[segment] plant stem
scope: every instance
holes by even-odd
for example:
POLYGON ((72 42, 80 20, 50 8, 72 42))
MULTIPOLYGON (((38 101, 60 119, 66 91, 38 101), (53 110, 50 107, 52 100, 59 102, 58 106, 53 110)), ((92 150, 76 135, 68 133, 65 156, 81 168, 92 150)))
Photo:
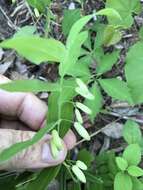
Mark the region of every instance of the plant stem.
MULTIPOLYGON (((62 107, 61 100, 62 96, 63 84, 63 78, 64 80, 63 76, 61 76, 60 81, 60 93, 58 101, 58 120, 62 119, 61 118, 61 113, 62 107)), ((58 133, 60 130, 60 122, 58 125, 58 133)))
POLYGON ((71 176, 73 180, 73 181, 77 183, 78 181, 74 176, 71 170, 71 166, 69 165, 65 162, 63 162, 63 166, 64 165, 71 176))
POLYGON ((50 7, 47 12, 46 19, 46 23, 45 34, 45 38, 48 38, 49 34, 50 25, 51 21, 51 18, 49 13, 50 7))

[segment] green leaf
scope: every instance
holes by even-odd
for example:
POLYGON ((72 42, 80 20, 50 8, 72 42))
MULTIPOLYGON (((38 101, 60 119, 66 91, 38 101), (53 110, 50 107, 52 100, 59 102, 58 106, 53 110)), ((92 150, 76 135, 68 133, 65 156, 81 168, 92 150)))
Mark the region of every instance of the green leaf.
POLYGON ((43 190, 47 189, 48 186, 51 181, 56 177, 59 172, 61 165, 59 165, 55 167, 47 168, 45 169, 40 172, 35 180, 30 182, 26 187, 26 190, 32 190, 34 189, 43 190))
POLYGON ((45 127, 40 129, 34 136, 34 137, 29 140, 22 142, 17 143, 3 150, 0 154, 0 163, 2 163, 8 160, 14 156, 18 153, 27 148, 30 146, 31 146, 39 141, 44 135, 52 130, 55 126, 55 124, 54 123, 50 123, 52 124, 49 124, 45 127))
POLYGON ((76 78, 76 82, 80 89, 81 89, 86 92, 87 90, 88 92, 88 87, 87 86, 80 78, 76 78))
POLYGON ((126 149, 125 149, 123 153, 123 157, 126 161, 127 159, 128 165, 138 165, 140 163, 141 159, 141 149, 138 144, 130 144, 132 145, 128 145, 126 149))
POLYGON ((77 36, 75 43, 72 44, 72 46, 70 46, 69 50, 68 48, 65 54, 65 58, 63 62, 61 62, 60 66, 59 70, 60 68, 60 75, 63 76, 66 74, 71 74, 72 76, 71 69, 72 68, 74 68, 79 56, 80 56, 81 48, 81 46, 87 38, 88 36, 88 32, 84 31, 86 32, 82 32, 79 34, 77 36))
POLYGON ((75 114, 77 121, 81 124, 83 124, 83 119, 81 114, 79 110, 77 109, 75 109, 75 114))
POLYGON ((108 53, 106 54, 102 57, 100 62, 97 66, 97 74, 101 75, 102 74, 105 72, 106 72, 112 69, 112 67, 117 61, 119 57, 119 51, 113 51, 112 53, 108 53))
POLYGON ((95 14, 98 15, 102 15, 106 16, 110 18, 115 18, 120 21, 122 20, 121 16, 120 15, 115 9, 111 8, 105 8, 100 10, 95 14))
POLYGON ((87 170, 88 169, 86 164, 80 160, 78 160, 77 159, 76 164, 81 170, 87 170))
POLYGON ((85 126, 82 126, 79 122, 75 122, 74 125, 74 127, 79 135, 83 138, 88 141, 90 140, 90 136, 87 131, 84 127, 85 126))
POLYGON ((143 154, 143 137, 142 137, 139 145, 140 145, 142 156, 143 154))
POLYGON ((143 188, 143 183, 138 179, 133 177, 132 179, 133 185, 133 189, 131 190, 142 190, 143 188))
POLYGON ((60 124, 60 133, 59 133, 61 137, 65 137, 64 136, 70 128, 71 126, 71 122, 73 119, 73 104, 69 102, 69 101, 73 99, 73 98, 76 94, 74 88, 75 90, 75 80, 64 80, 63 89, 60 96, 59 92, 52 92, 49 97, 48 102, 48 112, 47 121, 48 123, 52 122, 56 122, 59 118, 59 109, 61 106, 61 115, 60 119, 63 119, 60 124))
POLYGON ((60 136, 63 137, 64 137, 66 133, 67 133, 71 126, 71 122, 73 121, 73 111, 74 105, 68 101, 71 101, 76 94, 74 90, 75 81, 70 81, 66 80, 68 81, 64 81, 64 85, 63 89, 61 93, 61 99, 59 99, 59 106, 61 106, 61 119, 63 119, 63 121, 61 121, 60 128, 60 136))
POLYGON ((47 112, 48 123, 57 122, 58 118, 58 114, 59 110, 58 104, 59 92, 53 92, 49 95, 48 100, 48 114, 47 112))
POLYGON ((57 146, 56 147, 59 151, 62 150, 63 146, 62 140, 61 139, 57 130, 53 129, 55 130, 52 130, 51 134, 53 143, 57 146))
POLYGON ((79 78, 76 78, 76 82, 78 86, 78 87, 75 88, 75 91, 80 95, 85 98, 90 100, 94 100, 95 97, 94 96, 88 89, 87 85, 79 78))
POLYGON ((85 79, 85 81, 88 81, 90 78, 90 74, 88 66, 84 61, 84 59, 83 59, 80 61, 78 60, 75 65, 75 66, 70 69, 71 70, 67 72, 74 77, 77 77, 85 79), (76 70, 75 68, 76 66, 76 70))
POLYGON ((103 99, 99 88, 96 82, 95 82, 91 88, 90 91, 94 96, 95 97, 94 100, 85 100, 84 104, 92 111, 91 115, 89 116, 92 122, 93 122, 96 116, 100 111, 100 110, 102 107, 103 99))
POLYGON ((132 181, 130 176, 124 173, 120 172, 116 174, 114 182, 114 190, 132 190, 132 185, 133 187, 132 181))
POLYGON ((89 108, 85 105, 79 102, 76 102, 76 107, 78 108, 87 114, 90 114, 88 115, 92 114, 92 111, 89 109, 91 108, 89 108))
MULTIPOLYGON (((66 101, 69 101, 71 97, 71 93, 69 97, 68 95, 62 99, 62 101, 59 100, 59 92, 52 92, 49 97, 48 102, 48 116, 47 116, 49 124, 51 122, 56 122, 59 118, 59 106, 61 106, 61 114, 60 119, 62 119, 62 121, 60 123, 59 131, 59 135, 62 137, 64 137, 67 132, 70 128, 71 126, 71 122, 69 122, 73 120, 73 104, 72 104, 66 101)), ((65 94, 65 91, 64 92, 65 94)))
MULTIPOLYGON (((93 171, 93 174, 92 171, 88 171, 90 172, 86 171, 84 172, 86 177, 86 178, 88 182, 99 184, 103 184, 103 180, 100 178, 102 177, 96 176, 96 173, 95 175, 93 171)), ((89 190, 91 190, 90 188, 89 190)))
POLYGON ((73 121, 73 104, 69 103, 64 103, 61 109, 62 110, 61 113, 61 119, 63 119, 63 120, 60 125, 60 131, 59 133, 61 137, 64 137, 67 132, 68 132, 71 127, 71 121, 73 121))
POLYGON ((69 72, 70 72, 70 68, 73 68, 74 66, 74 65, 78 59, 79 55, 80 57, 81 46, 88 37, 88 33, 86 32, 80 32, 86 23, 91 19, 93 15, 89 15, 80 19, 75 23, 74 24, 71 29, 69 35, 67 39, 66 46, 66 52, 64 56, 64 60, 61 62, 59 70, 60 75, 63 76, 69 72))
POLYGON ((143 40, 143 26, 141 26, 141 28, 139 30, 139 36, 140 40, 143 40))
POLYGON ((90 34, 90 32, 87 39, 84 43, 84 46, 88 49, 84 49, 88 56, 89 51, 92 51, 92 42, 90 34))
POLYGON ((134 177, 138 177, 143 176, 143 169, 140 168, 136 166, 130 166, 127 170, 130 175, 134 177))
POLYGON ((50 147, 52 155, 52 156, 54 159, 58 159, 59 151, 54 142, 53 143, 53 138, 50 142, 50 147))
POLYGON ((72 168, 73 173, 74 173, 78 180, 82 182, 82 183, 86 183, 86 179, 84 173, 81 171, 83 170, 81 170, 75 165, 73 165, 72 168))
POLYGON ((140 144, 142 137, 141 131, 139 126, 136 122, 129 120, 125 123, 123 130, 123 136, 127 143, 130 144, 140 144))
POLYGON ((63 85, 62 92, 60 92, 61 94, 61 96, 59 100, 60 104, 67 102, 73 99, 74 96, 75 98, 76 94, 75 90, 76 84, 76 83, 74 79, 68 79, 70 80, 65 79, 63 82, 63 85))
POLYGON ((48 99, 48 114, 47 119, 48 117, 48 122, 55 122, 60 119, 62 119, 61 123, 60 124, 60 129, 59 133, 61 137, 65 137, 64 136, 67 132, 71 126, 71 122, 73 119, 73 104, 69 102, 76 94, 74 88, 75 90, 75 80, 64 80, 63 83, 63 88, 61 92, 53 92, 51 93, 48 99), (60 118, 59 117, 59 113, 61 107, 61 111, 60 118), (60 94, 61 93, 61 96, 60 94))
POLYGON ((89 70, 89 66, 92 60, 91 61, 91 56, 88 55, 83 57, 79 59, 78 59, 75 65, 75 67, 71 67, 70 71, 68 71, 70 75, 71 75, 75 78, 78 77, 84 80, 85 81, 91 80, 90 79, 91 75, 89 70), (76 70, 75 68, 76 66, 76 70))
POLYGON ((80 9, 76 9, 72 10, 64 10, 64 15, 62 23, 62 30, 65 36, 68 35, 69 32, 74 23, 81 18, 81 13, 80 9))
POLYGON ((112 17, 108 17, 108 20, 110 24, 119 25, 121 25, 125 28, 129 28, 133 23, 132 13, 136 13, 138 14, 141 10, 141 5, 140 0, 125 0, 127 1, 121 0, 107 0, 106 3, 106 8, 112 8, 116 10, 120 15, 122 18, 122 19, 119 23, 119 18, 118 20, 115 16, 114 18, 112 17))
POLYGON ((94 98, 93 93, 92 95, 89 91, 85 91, 79 87, 76 87, 75 91, 78 92, 76 93, 80 95, 86 99, 93 100, 94 98))
MULTIPOLYGON (((73 180, 70 184, 70 187, 67 189, 71 190, 76 189, 77 190, 81 190, 81 183, 80 182, 76 182, 76 184, 73 180), (72 183, 72 184, 71 185, 71 183, 72 183)), ((79 0, 77 0, 77 1, 78 1, 79 0)), ((65 190, 66 190, 66 189, 65 188, 65 190)))
POLYGON ((103 43, 105 46, 109 46, 113 45, 117 43, 121 40, 122 36, 121 32, 113 26, 111 25, 107 25, 104 31, 103 38, 103 43))
POLYGON ((87 15, 89 16, 85 16, 80 19, 76 22, 75 22, 70 31, 67 41, 66 45, 68 49, 73 45, 73 42, 74 44, 76 40, 78 35, 83 28, 90 20, 93 16, 94 15, 87 15))
POLYGON ((4 90, 6 90, 12 92, 41 92, 48 91, 50 92, 55 91, 59 91, 59 84, 57 83, 44 82, 39 80, 34 79, 32 80, 19 80, 11 81, 7 83, 3 84, 0 84, 0 88, 4 90))
POLYGON ((118 166, 120 170, 125 171, 128 166, 128 163, 124 158, 120 157, 116 157, 116 161, 117 165, 118 166))
POLYGON ((7 175, 1 178, 0 179, 0 186, 5 188, 3 189, 5 190, 11 190, 15 189, 16 184, 17 180, 16 179, 16 175, 14 175, 10 173, 10 174, 7 175))
MULTIPOLYGON (((119 170, 117 166, 116 161, 115 152, 114 151, 110 151, 106 153, 105 154, 105 159, 107 156, 107 162, 106 160, 107 164, 108 169, 113 176, 115 176, 119 170)), ((104 154, 103 155, 104 157, 104 154)))
POLYGON ((93 190, 97 189, 100 190, 104 190, 105 189, 103 184, 101 184, 94 182, 96 183, 89 183, 88 188, 87 190, 93 190))
POLYGON ((91 164, 91 163, 94 159, 94 158, 93 154, 85 149, 81 149, 83 150, 80 150, 77 156, 77 159, 83 161, 89 168, 91 164))
POLYGON ((62 61, 64 56, 65 56, 65 49, 64 45, 60 42, 56 40, 52 39, 46 39, 38 37, 39 36, 25 36, 13 38, 2 42, 1 44, 0 42, 0 47, 5 48, 11 48, 16 50, 19 54, 23 56, 30 61, 36 64, 40 64, 41 62, 48 61, 60 62, 62 61))
POLYGON ((127 83, 118 79, 114 78, 110 79, 102 79, 98 80, 100 84, 107 94, 113 98, 118 100, 127 101, 131 104, 133 104, 133 101, 130 93, 130 89, 128 88, 127 83))
POLYGON ((102 47, 103 43, 103 39, 104 31, 107 25, 99 23, 100 22, 96 22, 93 26, 94 26, 93 31, 97 32, 96 33, 96 37, 94 41, 94 53, 95 51, 96 50, 98 49, 101 50, 102 53, 100 54, 104 54, 102 47))
POLYGON ((129 87, 130 87, 133 99, 136 104, 143 103, 143 69, 143 50, 143 44, 142 42, 138 42, 130 48, 127 54, 126 61, 125 70, 125 74, 127 81, 129 87))
POLYGON ((31 7, 32 5, 33 8, 37 8, 39 11, 44 13, 45 12, 45 8, 50 5, 51 1, 52 0, 39 0, 41 1, 37 0, 27 0, 27 1, 31 7))
MULTIPOLYGON (((94 59, 95 61, 96 59, 97 65, 99 65, 101 62, 102 58, 104 55, 103 48, 100 47, 100 48, 95 49, 92 53, 92 55, 94 59)), ((97 67, 98 67, 99 66, 97 66, 97 67)))
POLYGON ((14 37, 18 37, 27 36, 33 35, 36 30, 36 27, 34 26, 23 26, 25 27, 21 27, 14 35, 14 37))

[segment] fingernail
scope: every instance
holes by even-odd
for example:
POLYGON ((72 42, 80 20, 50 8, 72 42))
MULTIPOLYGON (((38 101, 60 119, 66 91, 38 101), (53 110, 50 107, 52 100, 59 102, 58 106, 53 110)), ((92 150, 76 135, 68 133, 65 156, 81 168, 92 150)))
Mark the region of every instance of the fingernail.
POLYGON ((60 150, 58 155, 57 158, 54 158, 51 152, 51 149, 49 144, 48 143, 44 143, 42 149, 42 161, 45 163, 53 164, 56 163, 54 164, 58 163, 56 164, 63 162, 66 156, 67 150, 66 152, 65 146, 62 147, 64 147, 61 151, 60 150))

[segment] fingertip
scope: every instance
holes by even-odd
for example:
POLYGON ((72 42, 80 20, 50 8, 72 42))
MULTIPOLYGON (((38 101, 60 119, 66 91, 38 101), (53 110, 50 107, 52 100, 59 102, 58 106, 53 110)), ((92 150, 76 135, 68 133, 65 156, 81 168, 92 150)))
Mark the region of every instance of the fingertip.
POLYGON ((54 158, 54 155, 53 157, 50 145, 50 140, 46 141, 48 142, 45 141, 41 143, 40 147, 39 149, 37 144, 37 149, 39 150, 32 152, 30 152, 29 159, 26 161, 25 168, 30 169, 35 169, 46 168, 59 165, 60 164, 65 160, 67 153, 67 148, 64 142, 63 143, 63 148, 62 150, 58 152, 57 158, 54 158), (36 155, 36 158, 33 163, 32 159, 33 161, 33 156, 35 157, 36 155))
MULTIPOLYGON (((0 170, 10 170, 15 169, 13 170, 26 169, 36 169, 45 168, 53 166, 55 166, 61 163, 65 160, 67 153, 67 148, 64 142, 63 143, 63 149, 58 153, 57 158, 54 158, 52 154, 50 144, 51 136, 49 135, 45 135, 40 141, 33 145, 20 152, 15 156, 13 157, 4 164, 2 165, 0 165, 0 170)), ((0 148, 4 149, 18 142, 21 142, 32 139, 36 133, 31 131, 24 131, 8 129, 0 129, 0 133, 1 141, 0 148)))
POLYGON ((65 144, 63 141, 63 146, 62 150, 59 151, 58 154, 57 158, 54 158, 52 154, 51 148, 49 143, 45 143, 43 144, 42 153, 42 160, 46 165, 46 163, 51 166, 57 165, 61 163, 65 160, 67 153, 67 149, 65 144))
POLYGON ((39 99, 34 95, 31 93, 27 93, 23 101, 20 106, 19 110, 18 111, 18 115, 21 121, 25 123, 31 128, 35 130, 38 130, 41 126, 45 120, 46 116, 47 110, 48 109, 46 104, 39 99))
POLYGON ((65 136, 64 137, 64 141, 66 145, 68 150, 72 149, 75 145, 76 143, 76 137, 72 130, 69 130, 65 136))

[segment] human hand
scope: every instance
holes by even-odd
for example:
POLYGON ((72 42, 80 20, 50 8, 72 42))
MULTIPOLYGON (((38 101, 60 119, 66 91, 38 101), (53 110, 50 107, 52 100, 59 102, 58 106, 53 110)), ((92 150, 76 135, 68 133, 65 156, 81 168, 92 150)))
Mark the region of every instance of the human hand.
MULTIPOLYGON (((46 118, 47 108, 46 104, 40 100, 34 95, 30 93, 13 93, 2 90, 0 90, 0 151, 18 142, 21 142, 29 139, 33 137, 38 129, 45 126, 46 122, 46 118)), ((50 135, 46 135, 43 139, 34 145, 25 150, 18 154, 9 161, 5 163, 0 165, 0 170, 10 170, 27 169, 31 169, 48 167, 56 165, 64 161, 67 153, 67 150, 72 148, 76 141, 74 134, 70 130, 66 135, 63 140, 63 150, 60 151, 57 159, 54 159, 51 154, 49 143, 50 139, 50 135)), ((1 84, 9 81, 10 80, 0 74, 0 82, 1 84)))

